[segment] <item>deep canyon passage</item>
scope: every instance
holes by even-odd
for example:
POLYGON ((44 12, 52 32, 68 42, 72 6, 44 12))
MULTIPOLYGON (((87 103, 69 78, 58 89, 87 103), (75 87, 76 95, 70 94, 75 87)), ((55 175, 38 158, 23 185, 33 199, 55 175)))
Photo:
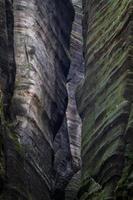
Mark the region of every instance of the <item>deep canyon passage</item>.
POLYGON ((133 50, 132 46, 133 42, 133 0, 31 0, 0 0, 0 200, 133 200, 133 82, 133 50))

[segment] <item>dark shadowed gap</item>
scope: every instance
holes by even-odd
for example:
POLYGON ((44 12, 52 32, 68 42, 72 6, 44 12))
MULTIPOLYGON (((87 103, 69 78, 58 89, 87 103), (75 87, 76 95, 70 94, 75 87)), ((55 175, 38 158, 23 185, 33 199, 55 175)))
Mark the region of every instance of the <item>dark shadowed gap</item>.
POLYGON ((53 191, 54 189, 53 198, 55 200, 73 200, 77 199, 77 193, 79 189, 80 179, 81 157, 81 130, 82 124, 77 109, 75 94, 78 86, 84 77, 84 70, 83 47, 82 24, 82 0, 73 0, 73 4, 75 12, 75 17, 73 22, 70 40, 70 53, 71 61, 69 73, 67 79, 67 84, 66 84, 68 95, 68 105, 66 111, 66 115, 63 123, 55 138, 54 143, 54 150, 55 154, 54 159, 54 182, 53 191))

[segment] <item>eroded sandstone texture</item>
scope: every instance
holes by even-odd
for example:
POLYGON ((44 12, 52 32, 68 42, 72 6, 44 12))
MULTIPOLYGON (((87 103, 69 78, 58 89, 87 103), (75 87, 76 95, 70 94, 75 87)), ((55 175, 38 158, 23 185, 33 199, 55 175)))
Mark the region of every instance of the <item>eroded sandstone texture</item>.
POLYGON ((71 63, 69 73, 67 80, 68 80, 67 85, 68 97, 69 97, 68 101, 68 105, 66 113, 67 119, 68 128, 68 132, 70 144, 70 149, 72 157, 72 163, 73 175, 67 187, 66 188, 66 200, 73 200, 76 198, 77 194, 80 184, 80 179, 81 159, 81 120, 78 113, 77 108, 75 96, 76 89, 80 82, 83 78, 84 72, 83 51, 83 47, 82 26, 82 1, 80 0, 81 1, 74 0, 73 3, 75 11, 75 19, 73 23, 71 37, 71 46, 70 50, 71 54, 71 63))
POLYGON ((47 200, 51 199, 53 187, 52 180, 54 151, 53 150, 53 141, 63 121, 65 110, 66 112, 67 100, 66 79, 69 69, 70 62, 69 47, 69 42, 72 23, 74 15, 74 11, 71 3, 67 0, 29 0, 16 0, 12 1, 6 0, 0 0, 0 27, 2 28, 0 31, 0 71, 1 107, 1 141, 8 144, 1 144, 1 170, 0 174, 1 186, 1 198, 16 200, 17 199, 47 200), (11 115, 9 120, 8 111, 11 115), (13 82, 16 74, 15 84, 13 82), (10 100, 12 96, 12 102, 10 100), (9 142, 7 139, 9 136, 9 142), (5 157, 3 153, 6 153, 5 157), (5 158, 5 163, 3 160, 5 158))
POLYGON ((83 30, 84 46, 82 39, 82 0, 0 0, 0 200, 108 200, 133 200, 133 194, 133 76, 132 61, 133 9, 132 0, 83 0, 83 30), (83 122, 82 135, 81 134, 81 121, 77 109, 75 94, 78 83, 77 99, 79 112, 83 122), (85 62, 85 79, 83 79, 84 67, 82 52, 84 52, 85 62), (82 137, 82 146, 79 145, 82 137))
POLYGON ((122 200, 133 199, 133 107, 132 103, 133 97, 133 89, 132 48, 133 23, 132 18, 132 0, 112 0, 108 1, 104 0, 95 0, 91 1, 87 0, 83 0, 84 20, 83 19, 85 64, 86 68, 85 82, 79 87, 78 94, 79 111, 83 121, 82 142, 82 184, 79 194, 79 199, 82 200, 124 199, 122 200))

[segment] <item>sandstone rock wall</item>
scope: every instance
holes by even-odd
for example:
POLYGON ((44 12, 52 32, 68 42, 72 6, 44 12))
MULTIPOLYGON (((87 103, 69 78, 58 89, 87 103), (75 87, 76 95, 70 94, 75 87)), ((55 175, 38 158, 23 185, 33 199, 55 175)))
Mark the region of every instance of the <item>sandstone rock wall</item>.
POLYGON ((85 64, 86 70, 85 81, 78 89, 78 101, 79 111, 83 121, 82 138, 82 184, 79 194, 79 199, 84 200, 93 199, 97 200, 110 199, 132 199, 133 195, 133 189, 132 185, 133 181, 133 155, 133 142, 132 138, 133 122, 132 124, 133 116, 132 111, 133 107, 132 103, 133 95, 133 88, 132 51, 132 27, 133 23, 132 18, 132 0, 113 0, 107 1, 103 0, 95 1, 83 0, 83 4, 84 18, 83 22, 84 36, 84 44, 85 64))
POLYGON ((83 35, 84 43, 82 40, 82 0, 75 0, 0 0, 0 200, 7 200, 90 200, 119 199, 128 200, 133 199, 133 138, 132 134, 133 130, 133 107, 132 103, 133 97, 132 42, 133 28, 133 5, 132 0, 83 0, 83 35), (85 79, 83 79, 84 68, 83 51, 85 60, 85 79), (80 83, 76 98, 75 97, 76 87, 80 83), (77 110, 76 99, 77 100, 80 118, 77 110), (83 124, 81 136, 81 118, 83 124), (82 146, 79 145, 82 137, 82 146))
MULTIPOLYGON (((68 0, 45 0, 47 1, 39 0, 23 1, 16 0, 12 1, 2 0, 0 2, 0 27, 3 27, 0 31, 0 51, 1 57, 0 69, 1 77, 0 75, 1 95, 1 107, 7 111, 1 113, 1 122, 4 114, 4 125, 1 124, 2 130, 1 138, 9 145, 3 145, 7 155, 3 156, 3 148, 1 145, 1 153, 5 160, 6 169, 2 166, 6 171, 4 175, 2 174, 0 178, 5 180, 4 187, 1 190, 1 198, 16 200, 17 199, 47 200, 51 199, 53 187, 52 180, 54 150, 53 152, 53 141, 63 121, 64 116, 67 104, 66 78, 69 70, 70 61, 69 48, 69 41, 74 12, 72 5, 68 0), (5 115, 7 115, 10 107, 11 120, 5 119, 5 115), (3 135, 7 135, 8 139, 3 139, 3 135), (12 102, 10 100, 12 96, 12 102)), ((3 161, 1 162, 4 166, 3 161)))

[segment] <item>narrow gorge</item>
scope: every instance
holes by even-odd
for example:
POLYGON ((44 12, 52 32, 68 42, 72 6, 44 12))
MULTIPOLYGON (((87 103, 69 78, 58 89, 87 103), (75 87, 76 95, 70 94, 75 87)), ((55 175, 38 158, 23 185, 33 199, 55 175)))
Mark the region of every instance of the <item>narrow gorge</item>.
POLYGON ((133 200, 133 108, 132 104, 133 96, 133 59, 132 55, 133 51, 132 47, 133 39, 133 0, 26 0, 0 0, 0 200, 133 200))

